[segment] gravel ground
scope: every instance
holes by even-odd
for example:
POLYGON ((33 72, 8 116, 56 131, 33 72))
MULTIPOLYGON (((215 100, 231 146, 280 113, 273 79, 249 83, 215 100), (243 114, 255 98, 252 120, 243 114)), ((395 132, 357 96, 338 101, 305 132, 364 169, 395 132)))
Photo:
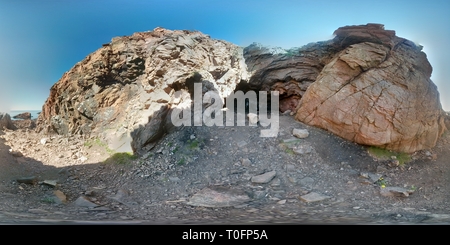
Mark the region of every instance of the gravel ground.
POLYGON ((412 155, 412 161, 401 165, 394 159, 376 159, 369 155, 367 147, 348 142, 327 132, 296 121, 289 115, 280 115, 280 128, 278 137, 259 137, 262 127, 239 126, 231 127, 183 127, 166 136, 145 156, 135 157, 124 154, 114 154, 100 141, 95 138, 36 134, 29 123, 17 130, 0 133, 0 215, 0 224, 92 224, 274 224, 450 224, 450 136, 448 132, 441 138, 435 148, 418 152, 412 155), (306 129, 308 137, 300 138, 293 136, 293 129, 306 129))

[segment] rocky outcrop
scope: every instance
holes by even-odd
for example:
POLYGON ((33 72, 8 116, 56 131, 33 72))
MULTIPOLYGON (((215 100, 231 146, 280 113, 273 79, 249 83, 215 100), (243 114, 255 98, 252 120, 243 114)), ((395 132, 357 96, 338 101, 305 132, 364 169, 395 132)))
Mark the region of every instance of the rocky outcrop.
MULTIPOLYGON (((37 132, 55 132, 59 134, 73 134, 94 135, 105 140, 111 149, 118 151, 129 151, 142 152, 151 148, 155 143, 171 126, 170 117, 167 116, 174 106, 173 96, 176 91, 183 91, 185 101, 190 99, 189 92, 194 82, 203 82, 205 90, 216 90, 223 99, 233 91, 240 80, 248 80, 246 67, 242 54, 242 49, 230 43, 213 39, 199 32, 166 30, 161 28, 148 32, 136 33, 130 36, 117 37, 88 56, 63 75, 61 79, 53 86, 38 118, 37 125, 37 132)), ((175 103, 183 103, 182 99, 175 103)))
POLYGON ((251 77, 249 81, 246 85, 247 89, 267 91, 278 91, 280 95, 280 111, 283 112, 289 110, 294 111, 297 107, 300 100, 310 85, 314 82, 321 71, 326 64, 332 57, 332 55, 339 51, 339 48, 328 41, 309 44, 301 48, 295 48, 288 50, 283 50, 271 48, 267 48, 259 44, 255 43, 249 46, 244 49, 244 55, 251 77))
POLYGON ((26 120, 31 119, 31 113, 29 112, 23 112, 25 113, 21 113, 12 117, 15 119, 19 119, 26 120))
POLYGON ((4 128, 11 129, 15 129, 14 125, 13 124, 9 115, 10 114, 0 112, 0 131, 4 129, 4 128))
POLYGON ((410 152, 433 147, 445 128, 444 114, 439 101, 439 94, 436 87, 430 79, 432 68, 421 48, 410 41, 396 36, 394 31, 386 30, 379 24, 341 27, 335 31, 335 39, 309 44, 302 47, 285 50, 278 48, 267 48, 255 43, 244 49, 223 41, 215 40, 199 32, 183 31, 171 31, 159 28, 150 32, 136 33, 131 36, 117 37, 78 63, 53 86, 37 122, 37 130, 65 134, 79 134, 94 135, 105 140, 112 150, 143 152, 153 147, 159 138, 174 128, 169 116, 176 105, 192 106, 193 83, 202 83, 203 93, 212 90, 218 92, 222 100, 236 89, 245 92, 249 90, 280 91, 280 112, 290 111, 294 113, 297 120, 328 130, 344 138, 361 144, 377 146, 397 151, 410 152), (176 91, 182 91, 181 96, 174 97, 176 91))
POLYGON ((432 68, 420 47, 408 40, 396 36, 395 31, 385 30, 383 25, 377 24, 341 27, 335 31, 335 38, 328 41, 309 44, 303 47, 275 53, 268 49, 255 44, 246 48, 244 54, 249 70, 252 74, 249 84, 250 88, 258 90, 276 90, 280 92, 280 111, 290 110, 295 112, 298 120, 330 131, 346 139, 365 145, 372 145, 397 151, 410 152, 433 147, 444 129, 444 116, 439 99, 439 94, 435 85, 430 79, 432 68))
POLYGON ((335 40, 344 45, 344 49, 335 55, 333 59, 324 67, 315 81, 304 95, 298 108, 296 118, 308 124, 326 129, 342 137, 360 144, 378 146, 392 150, 410 153, 419 150, 433 147, 444 129, 443 112, 439 98, 439 94, 435 85, 430 79, 432 68, 420 47, 405 39, 396 37, 393 31, 384 31, 382 26, 358 26, 339 29, 335 32, 336 36, 335 40))

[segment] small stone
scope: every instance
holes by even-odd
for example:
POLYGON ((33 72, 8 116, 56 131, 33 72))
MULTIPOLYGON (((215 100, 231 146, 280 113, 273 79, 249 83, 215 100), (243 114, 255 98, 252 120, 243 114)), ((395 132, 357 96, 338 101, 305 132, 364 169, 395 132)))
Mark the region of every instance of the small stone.
POLYGON ((277 178, 275 179, 271 182, 270 186, 275 187, 277 187, 281 185, 281 183, 280 179, 277 178))
POLYGON ((315 181, 314 180, 313 178, 309 177, 305 177, 303 178, 298 181, 301 186, 311 187, 315 181))
POLYGON ((308 130, 304 129, 293 129, 293 135, 298 138, 306 138, 310 135, 309 134, 308 130))
POLYGON ((286 199, 282 200, 281 200, 276 203, 282 205, 286 203, 286 199))
POLYGON ((55 180, 45 180, 41 183, 52 187, 55 187, 57 185, 57 181, 55 180))
POLYGON ((177 183, 181 181, 178 177, 169 177, 169 180, 172 182, 176 182, 177 183))
POLYGON ((254 176, 251 178, 251 182, 256 183, 264 184, 270 182, 276 175, 276 171, 271 171, 260 175, 254 176))
POLYGON ((55 191, 54 192, 55 196, 60 203, 66 203, 67 201, 66 196, 62 191, 58 190, 57 190, 55 191))
POLYGON ((197 137, 193 134, 191 135, 190 136, 191 141, 192 140, 196 138, 197 137))
POLYGON ((373 183, 377 182, 382 176, 383 175, 379 174, 368 173, 369 180, 373 183))
POLYGON ((237 143, 237 145, 239 148, 243 147, 248 144, 248 143, 244 141, 241 141, 237 143))
POLYGON ((48 139, 46 138, 42 138, 40 141, 41 144, 44 145, 46 144, 48 139))
POLYGON ((251 162, 248 158, 245 158, 241 160, 241 164, 244 166, 251 166, 252 163, 251 162))
POLYGON ((261 190, 259 191, 255 191, 253 197, 254 195, 254 199, 261 199, 265 197, 267 193, 265 192, 267 191, 263 191, 261 190))
POLYGON ((293 148, 294 153, 296 153, 300 155, 311 153, 313 149, 311 146, 306 145, 303 145, 299 146, 293 148))
POLYGON ((328 196, 313 192, 311 192, 305 195, 301 196, 300 195, 300 200, 310 203, 308 202, 315 202, 325 200, 331 197, 328 196))
POLYGON ((360 175, 360 177, 368 179, 369 178, 369 174, 365 172, 361 172, 360 175))
POLYGON ((399 160, 391 160, 389 164, 391 167, 396 167, 400 165, 400 164, 399 160))

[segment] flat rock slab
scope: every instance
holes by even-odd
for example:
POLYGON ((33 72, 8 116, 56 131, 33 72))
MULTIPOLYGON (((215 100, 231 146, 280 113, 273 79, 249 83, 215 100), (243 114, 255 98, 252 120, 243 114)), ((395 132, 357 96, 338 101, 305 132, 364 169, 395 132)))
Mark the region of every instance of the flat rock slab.
POLYGON ((29 176, 31 177, 26 177, 18 178, 17 181, 19 183, 32 184, 36 184, 38 181, 37 177, 33 176, 29 176))
POLYGON ((380 193, 382 196, 393 197, 407 197, 413 193, 415 191, 399 187, 386 187, 380 189, 380 193))
POLYGON ((309 203, 312 202, 322 201, 327 199, 331 197, 328 196, 313 192, 311 192, 305 195, 301 196, 300 195, 300 200, 304 201, 309 203))
POLYGON ((47 185, 48 186, 55 187, 57 184, 57 180, 44 180, 41 184, 47 185))
POLYGON ((255 183, 264 184, 270 182, 276 175, 276 171, 271 171, 260 175, 254 176, 251 178, 251 182, 255 183))
POLYGON ((203 189, 192 196, 187 204, 192 206, 215 207, 230 207, 240 205, 251 200, 250 198, 244 191, 221 186, 212 186, 203 189))
POLYGON ((75 205, 81 207, 86 207, 93 208, 98 206, 97 204, 93 203, 87 198, 83 196, 80 196, 77 200, 76 198, 75 205))

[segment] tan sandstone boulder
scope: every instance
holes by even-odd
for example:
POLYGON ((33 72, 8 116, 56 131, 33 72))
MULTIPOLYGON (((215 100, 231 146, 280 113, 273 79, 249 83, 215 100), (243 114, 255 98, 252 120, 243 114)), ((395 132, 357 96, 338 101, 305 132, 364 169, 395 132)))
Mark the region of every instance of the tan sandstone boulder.
POLYGON ((311 125, 326 129, 344 138, 360 144, 378 146, 392 150, 410 153, 419 150, 433 147, 444 130, 444 116, 436 86, 430 79, 432 68, 420 47, 405 39, 395 37, 392 31, 384 31, 382 26, 371 25, 365 26, 347 27, 336 31, 336 41, 345 42, 346 47, 338 53, 334 57, 321 71, 316 80, 308 89, 302 98, 297 109, 296 119, 311 125))

